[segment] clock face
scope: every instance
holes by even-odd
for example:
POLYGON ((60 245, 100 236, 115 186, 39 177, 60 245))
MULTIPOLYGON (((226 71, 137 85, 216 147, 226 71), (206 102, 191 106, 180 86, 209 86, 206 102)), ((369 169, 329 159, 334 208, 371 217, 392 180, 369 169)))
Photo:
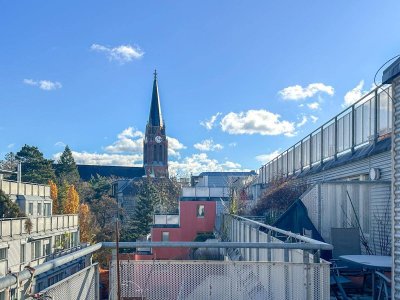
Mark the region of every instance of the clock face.
POLYGON ((155 140, 157 143, 161 143, 162 139, 162 137, 161 136, 157 136, 156 135, 155 140))

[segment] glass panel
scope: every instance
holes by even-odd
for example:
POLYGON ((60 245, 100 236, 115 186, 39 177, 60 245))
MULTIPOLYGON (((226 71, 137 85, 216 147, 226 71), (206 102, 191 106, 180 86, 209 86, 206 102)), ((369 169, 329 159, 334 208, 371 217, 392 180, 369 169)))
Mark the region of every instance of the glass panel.
POLYGON ((371 133, 371 120, 372 122, 370 115, 370 101, 367 101, 367 102, 363 104, 363 122, 362 120, 363 125, 363 129, 362 142, 366 142, 370 139, 371 133))
POLYGON ((363 127, 362 118, 363 110, 363 106, 358 106, 355 111, 356 119, 356 126, 355 130, 356 140, 356 145, 358 145, 362 143, 363 141, 363 127))

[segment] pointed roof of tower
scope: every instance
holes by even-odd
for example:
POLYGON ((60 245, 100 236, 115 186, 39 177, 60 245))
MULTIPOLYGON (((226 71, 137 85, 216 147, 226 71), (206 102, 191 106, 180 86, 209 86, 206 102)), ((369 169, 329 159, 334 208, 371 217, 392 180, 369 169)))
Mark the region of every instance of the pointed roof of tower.
POLYGON ((149 120, 148 124, 152 126, 158 126, 162 127, 164 126, 162 116, 160 102, 158 90, 157 73, 155 69, 154 76, 153 87, 151 104, 150 111, 149 120))

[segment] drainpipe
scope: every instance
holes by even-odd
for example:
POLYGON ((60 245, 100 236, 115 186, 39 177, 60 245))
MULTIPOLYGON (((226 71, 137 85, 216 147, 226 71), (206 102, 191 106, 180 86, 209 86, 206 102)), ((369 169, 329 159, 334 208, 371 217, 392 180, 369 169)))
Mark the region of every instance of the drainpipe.
POLYGON ((392 193, 392 299, 396 299, 400 300, 400 58, 399 58, 383 72, 382 81, 385 84, 392 83, 392 88, 393 122, 392 129, 392 187, 391 185, 392 193))

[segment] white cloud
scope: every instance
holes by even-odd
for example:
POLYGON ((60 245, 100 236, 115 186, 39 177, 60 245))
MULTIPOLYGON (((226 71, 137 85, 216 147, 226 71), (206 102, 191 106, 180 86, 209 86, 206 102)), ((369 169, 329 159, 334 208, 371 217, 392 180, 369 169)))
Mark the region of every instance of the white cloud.
POLYGON ((92 44, 91 46, 91 50, 99 52, 105 53, 109 60, 112 61, 117 61, 121 63, 122 64, 129 62, 130 62, 134 59, 140 59, 144 54, 144 53, 140 48, 136 46, 126 45, 122 45, 115 47, 109 47, 97 44, 92 44))
POLYGON ((213 140, 214 139, 208 139, 204 140, 199 143, 194 144, 194 148, 195 148, 201 151, 214 151, 223 149, 223 146, 220 144, 215 144, 213 140))
POLYGON ((220 123, 222 130, 231 134, 244 134, 277 135, 283 134, 287 136, 291 136, 295 135, 295 128, 294 123, 280 119, 280 115, 262 109, 260 110, 249 110, 246 112, 235 113, 231 112, 224 116, 220 123))
POLYGON ((167 137, 168 141, 168 154, 169 156, 173 156, 180 157, 180 153, 179 150, 186 149, 187 147, 180 142, 179 141, 178 139, 171 137, 167 137))
POLYGON ((10 143, 12 144, 8 144, 7 147, 9 149, 13 148, 15 145, 14 143, 10 143))
POLYGON ((309 109, 314 110, 316 110, 320 108, 320 103, 318 102, 311 102, 313 103, 308 103, 307 105, 309 109))
POLYGON ((256 156, 256 160, 262 163, 263 164, 265 164, 277 157, 280 153, 280 151, 279 149, 269 153, 256 156))
MULTIPOLYGON (((138 130, 136 130, 132 127, 128 127, 121 132, 117 136, 117 140, 111 145, 105 147, 104 150, 108 153, 129 154, 133 153, 142 154, 143 152, 143 145, 144 133, 138 130)), ((168 141, 168 155, 180 157, 179 149, 180 150, 187 148, 180 142, 175 138, 171 137, 167 137, 168 141)))
POLYGON ((306 86, 308 87, 303 87, 299 85, 290 86, 283 89, 283 90, 279 91, 279 93, 283 99, 288 100, 295 100, 295 101, 307 98, 313 97, 315 94, 320 93, 325 93, 331 96, 334 95, 334 89, 332 86, 326 85, 322 83, 313 83, 306 86))
POLYGON ((49 91, 62 88, 62 84, 59 82, 55 82, 48 80, 38 80, 28 79, 24 79, 23 82, 28 85, 35 86, 36 86, 43 90, 49 91))
POLYGON ((55 143, 54 146, 59 147, 64 147, 67 145, 61 141, 59 141, 55 143))
POLYGON ((308 119, 306 116, 302 116, 302 120, 298 123, 296 125, 297 127, 301 127, 305 125, 307 123, 308 119))
POLYGON ((117 136, 118 140, 111 145, 105 147, 105 151, 109 153, 142 153, 143 149, 143 133, 139 131, 135 130, 131 127, 128 127, 121 132, 117 136))
POLYGON ((209 120, 205 120, 200 122, 200 125, 204 127, 208 130, 211 130, 213 128, 214 124, 220 115, 222 115, 222 113, 218 112, 216 113, 218 114, 213 115, 209 120))
POLYGON ((228 146, 231 147, 236 147, 237 145, 237 143, 235 142, 231 142, 233 143, 229 143, 228 146))
POLYGON ((206 153, 202 153, 198 154, 194 154, 179 161, 169 161, 169 170, 171 174, 176 174, 180 176, 188 176, 191 174, 195 175, 207 171, 250 171, 247 169, 243 169, 240 164, 235 162, 227 161, 221 163, 217 160, 208 157, 206 153))
MULTIPOLYGON (((140 154, 125 155, 119 154, 95 153, 80 152, 72 151, 72 154, 77 164, 98 165, 106 165, 129 166, 142 166, 142 155, 140 154)), ((53 159, 57 161, 60 157, 62 153, 60 152, 54 155, 53 159)))
POLYGON ((316 123, 317 122, 319 118, 317 116, 311 115, 310 116, 312 123, 316 123))
POLYGON ((364 84, 364 80, 361 80, 356 87, 346 93, 344 97, 344 102, 342 105, 342 107, 347 107, 351 105, 361 99, 368 91, 363 90, 364 84))

